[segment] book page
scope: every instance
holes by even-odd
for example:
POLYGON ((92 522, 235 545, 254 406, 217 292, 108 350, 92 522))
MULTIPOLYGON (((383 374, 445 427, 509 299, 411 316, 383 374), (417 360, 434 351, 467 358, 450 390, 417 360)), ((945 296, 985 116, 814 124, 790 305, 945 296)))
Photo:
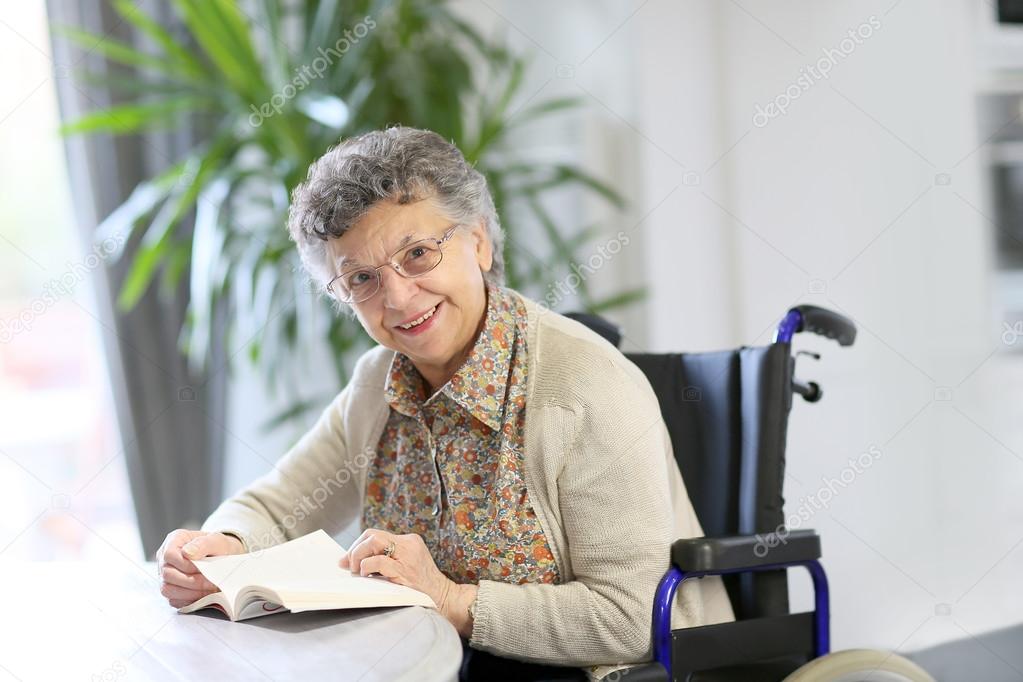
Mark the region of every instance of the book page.
POLYGON ((242 598, 242 603, 238 605, 238 612, 232 615, 235 609, 234 604, 228 604, 227 599, 223 592, 218 592, 206 596, 192 603, 178 609, 179 613, 186 614, 201 610, 205 608, 213 608, 228 616, 232 621, 239 621, 287 610, 283 605, 255 596, 250 592, 247 596, 242 598))
POLYGON ((432 599, 419 591, 393 583, 382 577, 355 576, 337 565, 345 550, 321 528, 295 540, 254 553, 213 557, 193 561, 200 572, 221 589, 227 599, 236 606, 239 593, 248 587, 266 588, 281 597, 281 603, 291 611, 324 609, 414 605, 436 608, 432 599))
POLYGON ((222 591, 217 593, 209 594, 189 604, 178 609, 178 613, 190 613, 205 608, 215 608, 230 617, 233 609, 233 602, 230 601, 222 591))

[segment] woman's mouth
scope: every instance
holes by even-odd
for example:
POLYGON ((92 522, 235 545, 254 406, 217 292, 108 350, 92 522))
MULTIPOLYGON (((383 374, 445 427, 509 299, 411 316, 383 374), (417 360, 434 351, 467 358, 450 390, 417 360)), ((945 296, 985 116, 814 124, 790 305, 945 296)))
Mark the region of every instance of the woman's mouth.
POLYGON ((432 308, 426 311, 418 318, 402 325, 396 325, 395 329, 405 335, 417 335, 422 333, 432 327, 442 304, 439 303, 432 308))

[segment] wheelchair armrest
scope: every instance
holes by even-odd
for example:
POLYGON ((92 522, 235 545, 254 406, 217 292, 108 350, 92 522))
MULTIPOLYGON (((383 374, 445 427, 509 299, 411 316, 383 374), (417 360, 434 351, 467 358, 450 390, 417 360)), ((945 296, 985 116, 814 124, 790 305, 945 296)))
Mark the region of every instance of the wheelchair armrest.
POLYGON ((658 661, 630 667, 614 672, 602 678, 601 682, 628 680, 628 682, 670 682, 667 670, 658 661))
POLYGON ((737 572, 743 569, 753 569, 764 566, 788 564, 818 559, 821 555, 820 537, 812 530, 793 530, 786 534, 770 533, 755 535, 681 539, 673 543, 671 557, 673 564, 685 572, 717 573, 722 572, 737 572))

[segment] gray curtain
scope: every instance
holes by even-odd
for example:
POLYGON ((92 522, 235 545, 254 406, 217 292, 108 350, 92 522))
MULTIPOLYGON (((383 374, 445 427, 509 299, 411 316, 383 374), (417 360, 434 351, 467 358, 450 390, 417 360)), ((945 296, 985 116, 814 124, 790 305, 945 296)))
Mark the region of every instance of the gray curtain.
MULTIPOLYGON (((98 300, 97 326, 101 329, 117 412, 123 451, 145 556, 151 559, 167 533, 178 527, 196 528, 222 498, 226 359, 222 330, 215 334, 209 372, 203 376, 191 375, 176 343, 187 304, 187 272, 173 300, 161 299, 154 286, 133 310, 125 314, 115 308, 117 294, 137 246, 137 238, 129 241, 122 257, 96 273, 95 287, 98 300)), ((192 131, 179 129, 174 132, 127 136, 73 136, 65 141, 74 209, 86 244, 92 243, 96 226, 126 198, 137 184, 176 161, 191 144, 192 131)), ((76 47, 52 31, 55 26, 73 26, 145 47, 142 39, 101 0, 46 0, 53 42, 54 69, 62 120, 68 120, 117 101, 107 88, 86 83, 82 72, 111 73, 111 65, 95 51, 76 47)), ((142 2, 139 7, 162 21, 172 31, 178 31, 166 3, 142 2)))

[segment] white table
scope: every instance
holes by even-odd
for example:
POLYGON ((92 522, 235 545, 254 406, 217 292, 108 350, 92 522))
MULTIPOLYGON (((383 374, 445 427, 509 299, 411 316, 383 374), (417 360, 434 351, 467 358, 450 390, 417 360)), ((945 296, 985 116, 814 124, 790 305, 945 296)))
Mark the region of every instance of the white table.
POLYGON ((0 680, 93 680, 109 682, 132 680, 346 680, 366 682, 405 680, 449 682, 456 679, 462 656, 461 642, 454 628, 434 610, 416 607, 276 614, 236 623, 211 610, 185 615, 178 614, 159 593, 155 563, 135 564, 123 559, 108 567, 90 563, 0 562, 0 598, 4 607, 0 625, 0 680))

